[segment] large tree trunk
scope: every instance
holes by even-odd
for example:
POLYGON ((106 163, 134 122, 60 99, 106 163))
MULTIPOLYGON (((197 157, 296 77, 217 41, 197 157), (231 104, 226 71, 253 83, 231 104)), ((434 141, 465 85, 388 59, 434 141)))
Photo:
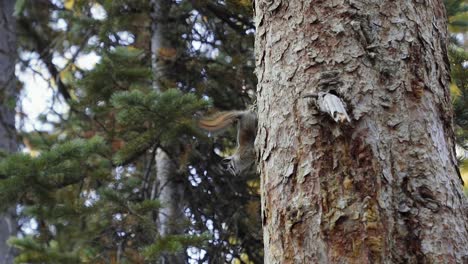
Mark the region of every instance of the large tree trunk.
MULTIPOLYGON (((16 61, 16 22, 13 16, 14 4, 15 1, 7 0, 0 0, 0 151, 13 152, 17 150, 17 146, 15 128, 15 103, 17 98, 16 93, 15 63, 16 61)), ((14 252, 12 248, 6 244, 6 240, 11 236, 15 235, 17 231, 17 227, 15 215, 15 208, 12 208, 0 215, 0 263, 8 264, 13 263, 14 252)))
MULTIPOLYGON (((156 158, 156 179, 159 186, 157 196, 163 207, 159 210, 157 223, 160 236, 163 237, 171 235, 183 234, 182 224, 184 219, 183 194, 183 187, 181 182, 176 180, 176 169, 174 161, 171 160, 165 151, 161 149, 157 149, 156 158)), ((153 80, 153 87, 156 91, 161 92, 169 82, 171 69, 167 56, 173 50, 168 39, 170 29, 168 16, 171 8, 171 1, 162 1, 152 0, 151 3, 152 8, 151 19, 152 36, 151 41, 153 80)), ((166 264, 180 264, 185 263, 185 252, 181 252, 177 254, 163 254, 159 263, 166 264)))
POLYGON ((352 0, 318 1, 256 1, 258 99, 259 131, 257 142, 262 180, 262 209, 264 225, 265 263, 468 263, 468 230, 467 200, 463 194, 455 157, 446 44, 447 37, 445 12, 442 0, 418 1, 395 0, 391 1, 352 0), (321 91, 334 93, 346 101, 351 123, 337 123, 317 109, 312 98, 303 97, 321 91))

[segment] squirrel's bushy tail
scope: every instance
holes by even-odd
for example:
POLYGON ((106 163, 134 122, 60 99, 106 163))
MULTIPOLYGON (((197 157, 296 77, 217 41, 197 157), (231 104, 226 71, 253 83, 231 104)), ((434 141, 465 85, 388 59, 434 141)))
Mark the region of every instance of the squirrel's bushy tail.
POLYGON ((227 112, 220 112, 209 117, 204 118, 199 121, 199 126, 203 129, 208 131, 213 132, 219 131, 229 126, 245 114, 245 111, 229 111, 227 112))
POLYGON ((205 118, 199 121, 199 126, 205 130, 212 132, 216 132, 222 130, 231 125, 236 121, 238 121, 237 142, 237 148, 234 154, 226 159, 227 170, 236 175, 242 173, 251 168, 255 161, 254 141, 255 141, 257 125, 257 117, 255 113, 251 111, 231 111, 227 112, 221 112, 207 118, 205 118))

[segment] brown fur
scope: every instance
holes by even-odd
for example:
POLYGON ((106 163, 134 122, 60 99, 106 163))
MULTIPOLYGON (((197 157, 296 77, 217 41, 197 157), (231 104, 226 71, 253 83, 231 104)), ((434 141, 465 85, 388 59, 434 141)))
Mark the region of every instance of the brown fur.
POLYGON ((252 166, 255 160, 254 143, 256 135, 257 123, 257 118, 255 113, 250 111, 231 111, 227 112, 221 112, 216 114, 211 117, 205 118, 199 121, 199 126, 204 129, 211 132, 221 131, 232 124, 237 121, 238 123, 237 144, 237 148, 234 154, 226 159, 227 166, 229 171, 234 174, 237 175, 246 171, 252 166))

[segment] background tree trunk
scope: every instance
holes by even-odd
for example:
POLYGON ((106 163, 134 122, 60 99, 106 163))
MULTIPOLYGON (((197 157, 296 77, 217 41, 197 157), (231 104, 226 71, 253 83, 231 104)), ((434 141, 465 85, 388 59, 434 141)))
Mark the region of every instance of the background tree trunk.
MULTIPOLYGON (((158 198, 163 207, 159 209, 157 223, 160 236, 163 237, 170 235, 183 234, 183 221, 184 217, 183 196, 183 187, 181 182, 177 181, 175 163, 164 150, 158 148, 155 156, 156 164, 156 180, 158 185, 158 189, 155 197, 152 191, 152 198, 158 198)), ((171 51, 175 51, 168 38, 170 29, 169 20, 169 14, 171 7, 171 1, 162 1, 152 0, 151 26, 152 30, 151 44, 153 77, 153 88, 161 93, 170 82, 171 64, 170 60, 176 55, 171 51)), ((174 264, 185 263, 185 252, 175 254, 164 254, 161 258, 160 263, 174 264)))
POLYGON ((262 179, 262 208, 264 229, 265 263, 468 263, 468 226, 467 201, 463 194, 455 157, 451 105, 449 91, 449 71, 446 50, 446 17, 442 1, 353 1, 256 1, 256 53, 257 59, 259 131, 257 141, 262 179), (312 99, 302 96, 320 91, 334 92, 345 101, 352 121, 348 124, 335 123, 329 116, 319 113, 312 99))
MULTIPOLYGON (((16 51, 16 22, 13 14, 15 1, 7 0, 0 0, 0 151, 15 152, 17 149, 15 126, 15 105, 17 98, 16 80, 15 75, 16 51)), ((14 252, 12 248, 6 244, 6 240, 11 236, 15 235, 17 231, 17 227, 15 215, 15 207, 0 215, 0 263, 8 264, 13 263, 14 252)))

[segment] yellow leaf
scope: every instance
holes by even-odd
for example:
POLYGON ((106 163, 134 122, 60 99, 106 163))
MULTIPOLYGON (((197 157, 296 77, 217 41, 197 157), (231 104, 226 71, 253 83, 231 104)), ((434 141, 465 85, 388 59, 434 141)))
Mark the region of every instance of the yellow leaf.
POLYGON ((456 84, 452 83, 450 85, 450 91, 453 97, 455 98, 461 95, 461 91, 460 90, 457 86, 456 84))
POLYGON ((468 160, 464 160, 461 165, 460 168, 461 175, 464 182, 465 188, 468 188, 468 160))
POLYGON ((34 150, 30 150, 29 154, 30 154, 31 157, 38 157, 40 153, 39 151, 34 150))
POLYGON ((35 150, 30 141, 28 138, 23 138, 23 143, 26 147, 25 151, 27 154, 28 152, 31 157, 37 157, 40 153, 39 151, 35 150))
POLYGON ((230 244, 235 245, 239 243, 237 242, 239 242, 237 238, 234 237, 230 237, 228 240, 230 244))
POLYGON ((71 71, 73 68, 71 64, 70 66, 69 66, 61 71, 59 75, 60 75, 60 79, 66 84, 68 84, 72 82, 73 80, 73 75, 71 71))
POLYGON ((167 47, 163 47, 158 50, 158 52, 159 56, 166 60, 171 60, 169 59, 175 58, 176 54, 177 54, 177 50, 174 48, 167 47))
POLYGON ((250 0, 240 0, 239 3, 243 6, 249 8, 252 6, 252 1, 250 0))
POLYGON ((76 0, 65 0, 64 5, 65 8, 69 10, 73 9, 73 8, 75 1, 76 0))
POLYGON ((248 264, 252 263, 252 264, 254 263, 250 261, 249 257, 246 253, 242 253, 240 256, 240 260, 241 259, 243 263, 250 263, 248 264))

